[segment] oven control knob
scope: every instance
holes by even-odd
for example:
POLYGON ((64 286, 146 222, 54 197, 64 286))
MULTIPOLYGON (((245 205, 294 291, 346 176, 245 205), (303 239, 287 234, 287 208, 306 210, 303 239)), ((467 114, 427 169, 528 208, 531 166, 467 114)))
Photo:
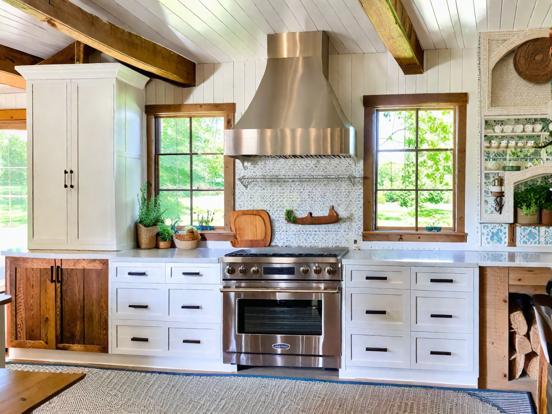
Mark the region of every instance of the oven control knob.
POLYGON ((335 275, 337 271, 336 272, 336 268, 332 266, 328 266, 326 269, 326 273, 331 276, 335 275))
POLYGON ((322 268, 318 265, 315 265, 313 268, 313 272, 318 275, 322 272, 322 268))
POLYGON ((251 269, 251 273, 255 275, 258 275, 260 272, 260 270, 258 266, 253 266, 251 269))
POLYGON ((235 268, 233 266, 229 265, 227 267, 226 265, 225 272, 226 274, 231 275, 235 273, 235 268))
POLYGON ((240 266, 238 270, 240 274, 244 274, 247 273, 247 267, 243 265, 241 266, 240 266))
POLYGON ((310 269, 308 266, 301 266, 299 270, 300 270, 301 273, 306 275, 307 274, 309 273, 310 269))

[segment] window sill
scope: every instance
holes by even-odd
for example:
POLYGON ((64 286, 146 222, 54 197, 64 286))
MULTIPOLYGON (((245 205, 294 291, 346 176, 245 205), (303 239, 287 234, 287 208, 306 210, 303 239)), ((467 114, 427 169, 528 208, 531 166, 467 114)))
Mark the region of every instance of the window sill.
POLYGON ((378 241, 401 242, 456 242, 461 243, 467 241, 467 233, 443 232, 426 232, 404 231, 365 231, 363 234, 363 241, 378 241))

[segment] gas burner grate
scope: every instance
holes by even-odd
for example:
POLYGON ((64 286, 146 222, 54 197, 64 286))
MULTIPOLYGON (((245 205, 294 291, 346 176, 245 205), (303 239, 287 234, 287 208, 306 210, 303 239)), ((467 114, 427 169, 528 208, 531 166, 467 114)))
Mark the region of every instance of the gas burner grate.
POLYGON ((248 250, 242 249, 226 254, 225 257, 265 257, 284 258, 288 257, 293 258, 316 258, 321 257, 334 258, 338 257, 338 253, 320 252, 258 252, 253 252, 248 250))

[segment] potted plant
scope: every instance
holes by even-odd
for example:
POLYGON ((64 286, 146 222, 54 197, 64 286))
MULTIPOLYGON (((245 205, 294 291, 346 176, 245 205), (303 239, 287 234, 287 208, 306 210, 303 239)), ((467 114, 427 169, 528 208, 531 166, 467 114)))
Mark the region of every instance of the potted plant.
POLYGON ((202 231, 214 230, 214 226, 212 224, 214 220, 214 215, 215 215, 214 211, 208 210, 206 210, 205 213, 197 213, 196 216, 198 224, 197 226, 197 230, 202 231))
POLYGON ((139 211, 137 225, 137 237, 139 249, 148 249, 155 248, 156 244, 158 229, 158 224, 163 221, 163 214, 158 197, 152 197, 148 199, 147 194, 147 184, 144 184, 141 188, 139 198, 139 211))
POLYGON ((165 224, 160 224, 158 227, 158 234, 157 247, 160 249, 167 249, 172 247, 172 244, 174 233, 170 226, 165 224))
POLYGON ((201 237, 199 233, 195 227, 190 226, 181 231, 177 232, 174 236, 174 242, 177 249, 183 249, 188 250, 197 248, 201 237))
POLYGON ((514 202, 516 209, 517 223, 522 224, 539 224, 539 213, 541 202, 540 203, 541 196, 535 185, 530 185, 521 190, 515 191, 514 196, 514 202))

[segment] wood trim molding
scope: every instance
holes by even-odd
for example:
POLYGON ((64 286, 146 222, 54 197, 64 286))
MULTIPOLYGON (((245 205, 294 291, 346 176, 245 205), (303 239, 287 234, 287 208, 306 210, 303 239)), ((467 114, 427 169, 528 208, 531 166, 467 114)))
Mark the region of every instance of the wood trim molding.
POLYGON ((419 42, 418 37, 407 12, 400 0, 359 0, 366 14, 369 18, 378 34, 388 50, 395 59, 403 71, 405 75, 414 74, 420 74, 424 72, 424 52, 419 42))
POLYGON ((363 194, 363 241, 407 241, 430 242, 467 242, 467 236, 465 229, 465 176, 466 154, 466 130, 468 93, 445 93, 439 94, 372 95, 363 97, 364 108, 364 171, 363 194), (436 233, 411 231, 383 230, 376 229, 375 205, 374 194, 376 183, 376 163, 375 159, 377 132, 374 127, 377 109, 408 108, 435 108, 444 106, 455 108, 455 134, 456 138, 454 160, 455 175, 454 196, 454 230, 436 233))
POLYGON ((5 84, 16 88, 25 89, 26 87, 26 82, 20 74, 15 68, 17 65, 33 65, 38 63, 43 60, 39 57, 37 57, 6 46, 0 45, 0 84, 5 84))
MULTIPOLYGON (((216 103, 212 104, 177 104, 155 105, 146 105, 145 110, 147 117, 147 122, 146 126, 147 134, 147 170, 148 192, 150 196, 157 192, 156 162, 155 157, 156 152, 157 118, 180 117, 213 117, 217 116, 225 118, 225 129, 231 129, 234 125, 236 107, 235 103, 216 103)), ((224 220, 225 224, 224 228, 219 231, 207 232, 202 235, 209 240, 231 240, 234 236, 230 229, 230 212, 234 210, 235 206, 235 159, 228 157, 224 157, 224 208, 225 216, 224 220)))
POLYGON ((7 130, 11 129, 24 130, 26 129, 26 109, 2 109, 0 112, 0 130, 7 130))
POLYGON ((5 0, 8 4, 45 22, 59 31, 122 62, 183 86, 195 86, 196 80, 194 62, 162 46, 121 28, 94 15, 89 13, 67 0, 5 0))

